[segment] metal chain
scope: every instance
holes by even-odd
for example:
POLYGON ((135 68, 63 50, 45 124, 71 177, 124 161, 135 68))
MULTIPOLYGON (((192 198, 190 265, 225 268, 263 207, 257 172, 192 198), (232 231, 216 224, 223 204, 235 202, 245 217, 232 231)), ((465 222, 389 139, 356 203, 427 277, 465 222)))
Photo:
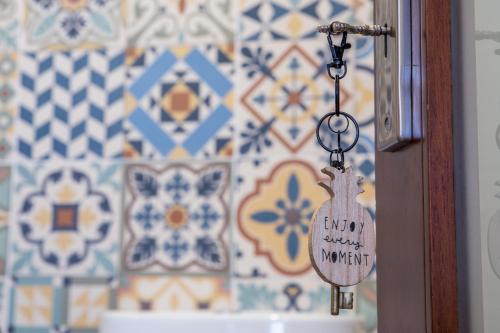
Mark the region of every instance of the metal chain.
POLYGON ((333 33, 329 33, 327 38, 332 55, 332 62, 326 65, 328 74, 335 82, 335 111, 326 115, 321 119, 317 127, 316 135, 319 143, 326 150, 330 152, 330 165, 342 171, 345 171, 345 159, 344 154, 352 149, 356 144, 359 138, 359 126, 355 119, 350 115, 341 111, 340 108, 340 80, 346 76, 347 72, 346 61, 343 59, 344 51, 351 48, 351 44, 347 43, 348 32, 343 31, 340 45, 335 45, 332 38, 333 33), (324 121, 327 121, 329 130, 337 136, 337 147, 333 148, 326 146, 321 139, 320 134, 320 128, 324 121), (354 142, 348 147, 343 149, 341 145, 341 135, 347 131, 351 122, 354 124, 356 133, 354 142), (346 128, 342 131, 333 129, 330 123, 333 117, 339 117, 344 116, 347 122, 346 128))

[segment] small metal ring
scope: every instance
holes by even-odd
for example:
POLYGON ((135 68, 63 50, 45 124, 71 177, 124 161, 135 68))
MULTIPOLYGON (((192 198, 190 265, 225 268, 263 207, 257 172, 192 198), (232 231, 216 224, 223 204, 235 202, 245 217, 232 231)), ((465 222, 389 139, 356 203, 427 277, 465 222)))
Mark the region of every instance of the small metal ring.
POLYGON ((346 117, 347 123, 347 125, 344 130, 340 131, 337 131, 333 129, 330 122, 334 116, 338 118, 340 118, 340 115, 342 115, 342 113, 341 111, 338 115, 335 113, 330 117, 327 124, 328 124, 328 128, 331 129, 329 130, 337 134, 341 134, 347 132, 348 128, 349 130, 350 123, 349 118, 346 117))
MULTIPOLYGON (((334 68, 335 68, 333 64, 334 63, 331 63, 327 64, 327 72, 328 74, 331 79, 336 80, 336 75, 334 75, 331 73, 331 69, 334 68)), ((345 62, 343 62, 342 67, 340 67, 344 69, 344 70, 342 74, 343 75, 339 75, 339 79, 343 79, 346 76, 347 72, 347 67, 345 62)))
POLYGON ((343 112, 339 112, 339 114, 349 119, 354 124, 355 128, 355 139, 351 145, 344 149, 340 147, 340 151, 337 149, 333 149, 325 145, 322 140, 320 136, 320 130, 321 126, 326 119, 337 114, 334 111, 323 116, 320 120, 316 128, 316 135, 318 142, 322 148, 331 153, 337 154, 342 152, 345 153, 353 149, 357 143, 359 139, 360 129, 359 131, 359 126, 354 117, 347 113, 343 112))

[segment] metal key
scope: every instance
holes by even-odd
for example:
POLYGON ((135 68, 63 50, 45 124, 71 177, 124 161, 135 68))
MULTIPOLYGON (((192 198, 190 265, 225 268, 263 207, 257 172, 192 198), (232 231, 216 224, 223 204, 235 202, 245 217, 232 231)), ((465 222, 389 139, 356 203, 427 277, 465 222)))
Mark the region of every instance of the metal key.
POLYGON ((317 30, 321 33, 328 33, 336 35, 346 32, 350 34, 357 34, 365 36, 386 36, 392 34, 392 30, 389 26, 373 25, 349 25, 351 24, 335 21, 330 24, 318 26, 317 30))

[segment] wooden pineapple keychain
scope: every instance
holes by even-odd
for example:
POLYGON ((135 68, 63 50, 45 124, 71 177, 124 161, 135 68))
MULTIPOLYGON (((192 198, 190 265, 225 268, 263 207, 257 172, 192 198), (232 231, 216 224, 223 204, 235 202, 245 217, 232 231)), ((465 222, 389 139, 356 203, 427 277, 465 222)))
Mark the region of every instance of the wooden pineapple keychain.
POLYGON ((360 283, 367 277, 373 268, 375 255, 375 238, 374 223, 367 209, 358 203, 357 196, 363 192, 360 185, 362 178, 356 177, 351 167, 346 168, 344 164, 344 154, 353 149, 359 138, 359 125, 351 115, 340 111, 339 81, 347 74, 346 63, 343 59, 343 52, 351 47, 347 42, 347 32, 343 32, 341 46, 334 45, 330 33, 328 39, 333 57, 333 62, 327 65, 328 73, 335 82, 336 97, 336 107, 335 112, 326 114, 320 121, 317 127, 316 134, 319 144, 330 153, 330 166, 324 168, 321 172, 329 178, 318 183, 329 193, 330 199, 323 203, 315 213, 312 220, 309 237, 309 251, 312 264, 321 278, 332 285, 331 314, 338 315, 340 309, 353 309, 353 293, 340 292, 340 287, 352 286, 360 283), (342 135, 352 137, 352 126, 354 130, 353 144, 346 146, 341 139, 342 135), (332 142, 336 142, 336 148, 331 148, 332 142))

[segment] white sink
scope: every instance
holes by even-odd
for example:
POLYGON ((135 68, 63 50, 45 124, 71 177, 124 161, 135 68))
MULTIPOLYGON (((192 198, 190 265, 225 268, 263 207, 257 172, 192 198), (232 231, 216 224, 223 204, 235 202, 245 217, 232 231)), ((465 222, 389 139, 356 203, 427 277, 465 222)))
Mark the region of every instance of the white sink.
POLYGON ((149 313, 123 312, 109 312, 104 315, 101 324, 100 333, 363 333, 361 322, 359 318, 351 316, 341 317, 333 317, 328 315, 308 314, 225 314, 203 313, 149 313))

